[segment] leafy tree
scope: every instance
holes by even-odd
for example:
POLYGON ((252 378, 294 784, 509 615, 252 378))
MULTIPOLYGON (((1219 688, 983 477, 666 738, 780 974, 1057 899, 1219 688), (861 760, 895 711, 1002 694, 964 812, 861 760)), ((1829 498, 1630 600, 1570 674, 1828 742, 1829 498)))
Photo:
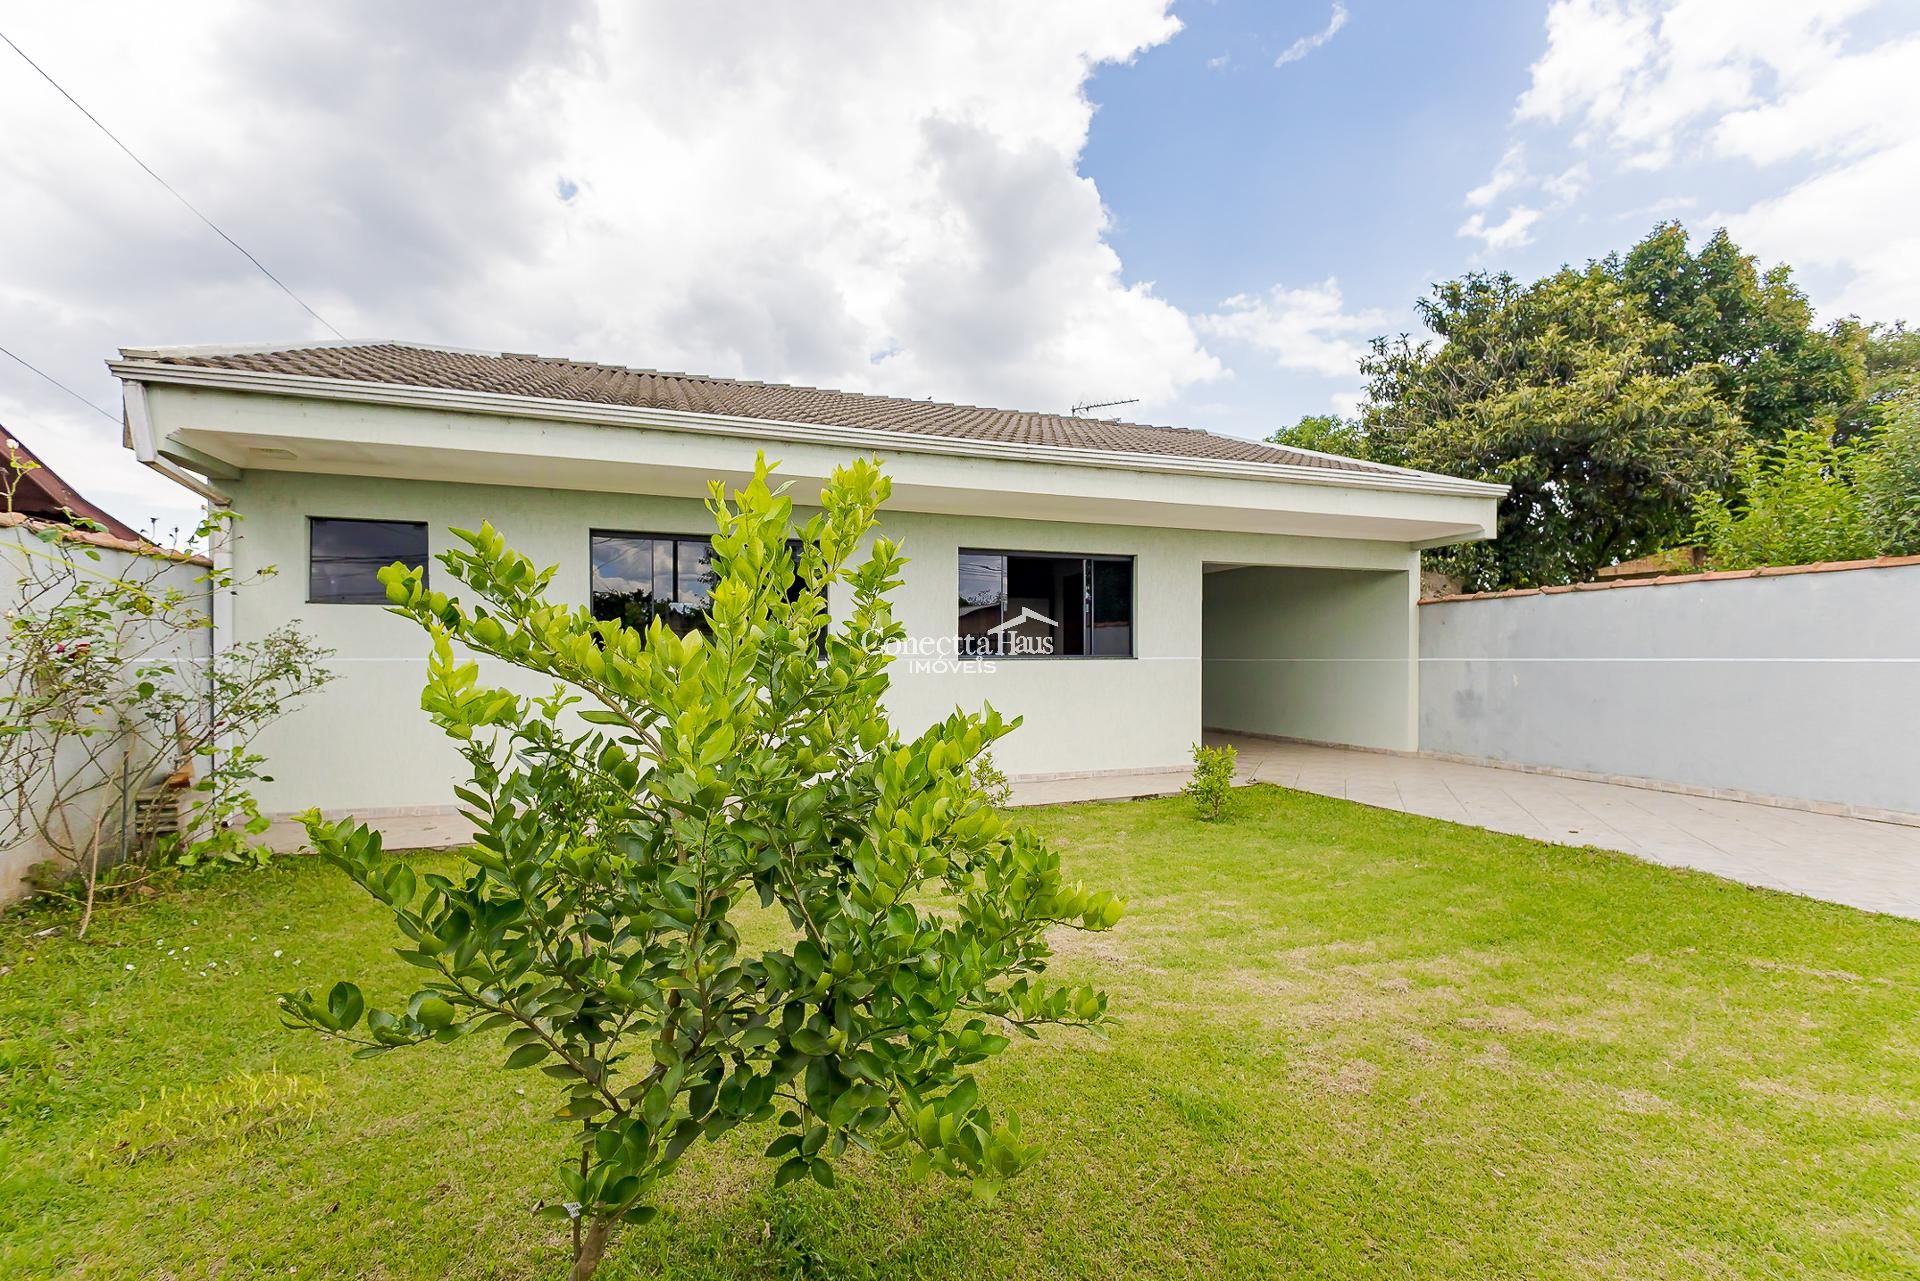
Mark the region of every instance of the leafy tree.
POLYGON ((1883 423, 1898 403, 1920 393, 1920 330, 1909 329, 1902 321, 1890 324, 1865 324, 1852 316, 1835 323, 1830 330, 1836 344, 1846 351, 1857 369, 1859 393, 1836 409, 1837 439, 1851 441, 1867 434, 1883 423))
POLYGON ((966 1178, 986 1196, 1034 1156, 1013 1117, 992 1118, 967 1070, 1048 1023, 1100 1028, 1107 1012, 1103 994, 1046 978, 1050 928, 1110 928, 1123 910, 1119 899, 1064 881, 1057 856, 1029 831, 1008 826, 976 788, 972 763, 1012 726, 992 712, 954 715, 905 741, 884 714, 889 642, 903 635, 886 599, 904 562, 894 542, 876 537, 864 562, 848 567, 889 488, 876 463, 858 462, 835 472, 791 554, 792 501, 770 487, 766 464, 730 499, 715 485, 711 635, 677 635, 656 619, 644 634, 546 599, 555 568, 538 569, 485 525, 439 559, 473 600, 427 590, 421 572, 396 565, 382 572, 391 601, 429 634, 432 656, 422 707, 461 747, 472 776, 459 793, 477 833, 461 876, 417 875, 363 825, 307 819, 314 846, 389 909, 407 941, 400 954, 432 977, 395 1009, 370 1009, 355 984, 282 996, 286 1021, 359 1043, 358 1056, 500 1029, 509 1070, 540 1066, 559 1094, 558 1119, 574 1123, 560 1170, 566 1194, 542 1213, 572 1225, 575 1281, 593 1273, 616 1224, 650 1219, 660 1184, 689 1146, 745 1123, 773 1123, 774 1183, 808 1177, 831 1187, 834 1160, 850 1148, 911 1148, 916 1168, 966 1178), (555 681, 545 698, 488 686, 456 647, 555 681), (830 583, 848 589, 844 620, 833 628, 826 603, 830 583))
POLYGON ((1664 222, 1624 255, 1609 256, 1602 264, 1658 325, 1665 326, 1654 348, 1660 372, 1676 375, 1703 368, 1712 374, 1720 398, 1739 415, 1749 434, 1764 441, 1779 440, 1786 431, 1805 427, 1816 414, 1851 399, 1858 392, 1859 368, 1837 335, 1813 327, 1813 310, 1784 263, 1761 272, 1754 257, 1742 252, 1723 228, 1714 232, 1695 254, 1689 251, 1689 235, 1679 222, 1664 222))
POLYGON ((1359 420, 1332 414, 1304 414, 1293 426, 1278 428, 1266 438, 1270 443, 1351 458, 1366 459, 1371 457, 1371 445, 1359 420))
POLYGON ((1701 367, 1673 373, 1668 353, 1677 341, 1671 324, 1654 319, 1602 263, 1583 270, 1565 268, 1529 286, 1506 274, 1477 273, 1438 285, 1417 305, 1424 324, 1444 342, 1377 339, 1361 368, 1370 381, 1363 421, 1373 458, 1511 485, 1500 510, 1498 539, 1435 555, 1437 567, 1459 574, 1471 590, 1583 580, 1604 564, 1668 546, 1687 526, 1692 497, 1723 485, 1740 432, 1738 416, 1720 395, 1717 375, 1701 367))
POLYGON ((1732 569, 1858 559, 1876 554, 1876 542, 1852 483, 1857 454, 1847 446, 1835 444, 1827 432, 1810 429, 1788 431, 1776 445, 1753 443, 1742 446, 1734 465, 1738 496, 1731 501, 1717 493, 1705 493, 1696 498, 1693 541, 1705 550, 1710 569, 1732 569))

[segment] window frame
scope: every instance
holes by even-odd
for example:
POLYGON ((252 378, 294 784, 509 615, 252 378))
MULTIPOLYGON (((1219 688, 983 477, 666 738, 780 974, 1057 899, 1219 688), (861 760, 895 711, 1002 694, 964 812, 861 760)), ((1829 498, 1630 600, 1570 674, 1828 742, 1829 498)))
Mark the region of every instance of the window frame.
MULTIPOLYGON (((596 527, 589 527, 587 534, 587 562, 588 576, 586 605, 590 615, 594 612, 596 595, 594 547, 596 540, 601 538, 643 540, 655 543, 666 541, 674 544, 673 567, 675 604, 680 593, 679 546, 684 543, 705 544, 710 555, 713 534, 696 534, 596 527)), ((787 540, 797 566, 803 540, 795 538, 787 540)), ((709 611, 709 607, 702 606, 701 611, 703 618, 709 611)), ((823 631, 821 638, 823 653, 826 636, 823 631)), ((596 621, 618 621, 600 619, 594 614, 596 621)))
POLYGON ((307 514, 306 519, 306 558, 308 570, 305 603, 309 605, 368 606, 385 606, 390 604, 383 589, 378 599, 343 599, 315 595, 315 577, 314 529, 317 522, 341 524, 374 524, 415 527, 421 531, 423 543, 420 564, 423 586, 427 583, 431 570, 432 559, 430 522, 396 517, 372 516, 344 516, 307 514))
POLYGON ((1020 654, 960 654, 962 661, 1138 661, 1138 558, 1135 554, 1029 550, 970 546, 960 546, 956 553, 955 625, 952 632, 957 642, 960 638, 958 579, 961 561, 968 556, 1001 558, 1002 623, 1005 619, 1005 599, 1009 577, 1006 561, 1011 558, 1019 558, 1082 562, 1082 653, 1020 654), (1128 651, 1123 654, 1088 653, 1094 628, 1094 564, 1103 563, 1125 563, 1128 567, 1128 651))

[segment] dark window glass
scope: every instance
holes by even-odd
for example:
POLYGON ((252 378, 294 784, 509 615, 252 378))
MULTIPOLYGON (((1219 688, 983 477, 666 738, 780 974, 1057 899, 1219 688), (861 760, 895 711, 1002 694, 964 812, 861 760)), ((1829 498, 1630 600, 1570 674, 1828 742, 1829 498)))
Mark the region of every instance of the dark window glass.
MULTIPOLYGON (((634 629, 644 629, 652 619, 656 601, 660 599, 655 583, 654 566, 656 541, 650 538, 595 534, 591 538, 592 605, 594 616, 600 619, 617 619, 634 629)), ((668 575, 668 592, 670 596, 672 576, 668 575)), ((659 540, 665 543, 671 554, 671 541, 659 540)))
POLYGON ((1132 559, 1027 553, 961 551, 959 558, 959 607, 957 645, 962 657, 1033 657, 1132 656, 1132 559))
POLYGON ((428 555, 427 527, 424 522, 322 518, 309 518, 310 552, 309 601, 316 603, 387 603, 386 591, 376 576, 379 570, 397 561, 411 568, 425 568, 428 555))
POLYGON ((962 552, 959 558, 959 611, 958 638, 962 652, 988 648, 991 642, 990 634, 1003 620, 1006 594, 1005 557, 999 554, 962 552))
POLYGON ((1099 656, 1130 656, 1133 652, 1133 561, 1118 559, 1094 559, 1091 564, 1093 577, 1091 626, 1089 632, 1088 653, 1099 656))
MULTIPOLYGON (((680 636, 694 630, 707 631, 710 597, 718 576, 709 539, 701 537, 593 532, 590 536, 590 587, 592 612, 596 619, 614 619, 635 630, 644 630, 657 615, 680 636)), ((790 544, 793 556, 799 557, 798 541, 790 544)), ((796 581, 789 595, 797 598, 800 584, 796 581)))

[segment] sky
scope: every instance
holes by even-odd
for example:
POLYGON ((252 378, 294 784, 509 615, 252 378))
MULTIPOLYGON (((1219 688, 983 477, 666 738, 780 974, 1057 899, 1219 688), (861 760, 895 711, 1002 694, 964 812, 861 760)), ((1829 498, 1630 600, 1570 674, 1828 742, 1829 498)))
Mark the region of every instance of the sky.
MULTIPOLYGON (((547 3, 56 5, 0 0, 0 30, 328 323, 353 339, 398 339, 1051 411, 1086 402, 1134 401, 1103 413, 1258 437, 1305 414, 1350 410, 1363 388, 1356 364, 1372 336, 1418 330, 1413 303, 1435 282, 1483 269, 1531 277, 1625 247, 1673 217, 1701 236, 1721 225, 1766 264, 1789 261, 1820 318, 1920 319, 1920 9, 1912 0, 1398 0, 735 4, 547 3)), ((121 346, 303 342, 333 335, 142 171, 11 50, 0 44, 0 343, 78 394, 80 401, 0 356, 0 420, 93 499, 136 525, 191 526, 197 499, 135 464, 119 443, 119 389, 103 365, 121 346)))

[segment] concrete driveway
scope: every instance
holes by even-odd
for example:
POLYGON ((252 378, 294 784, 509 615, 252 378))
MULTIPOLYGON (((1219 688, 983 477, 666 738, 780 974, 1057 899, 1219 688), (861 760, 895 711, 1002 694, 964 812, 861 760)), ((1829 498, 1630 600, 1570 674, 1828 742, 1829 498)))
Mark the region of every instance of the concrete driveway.
POLYGON ((1745 883, 1920 920, 1920 827, 1456 762, 1221 735, 1237 748, 1244 778, 1550 842, 1611 849, 1665 865, 1692 868, 1745 883))

